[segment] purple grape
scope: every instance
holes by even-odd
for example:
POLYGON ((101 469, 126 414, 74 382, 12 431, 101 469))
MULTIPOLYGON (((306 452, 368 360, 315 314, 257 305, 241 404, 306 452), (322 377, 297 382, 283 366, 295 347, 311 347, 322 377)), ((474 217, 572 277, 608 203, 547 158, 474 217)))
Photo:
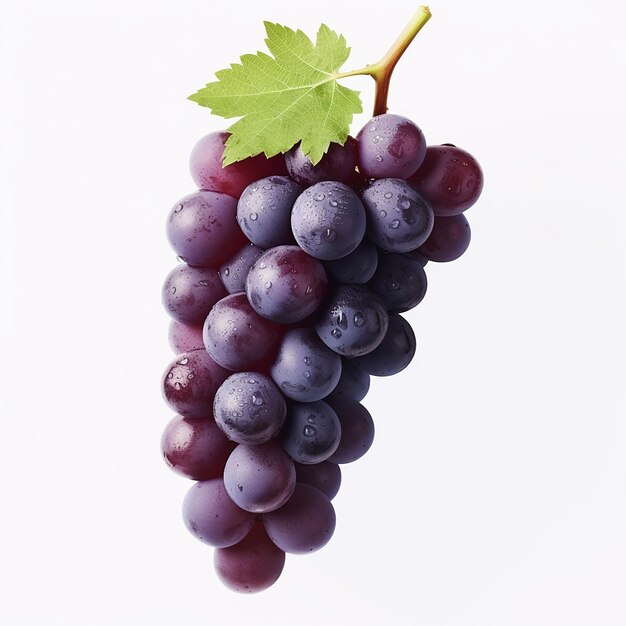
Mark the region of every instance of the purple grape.
POLYGON ((435 217, 435 221, 432 232, 427 240, 418 248, 418 252, 430 260, 437 262, 447 262, 455 260, 461 256, 468 249, 471 238, 471 231, 469 223, 463 214, 446 217, 435 217))
POLYGON ((293 400, 304 402, 313 402, 327 396, 335 387, 341 375, 341 357, 322 343, 312 328, 306 327, 288 330, 283 337, 275 360, 271 368, 271 376, 285 396, 293 400))
POLYGON ((274 440, 258 445, 248 445, 240 444, 233 450, 226 463, 224 471, 224 485, 229 496, 240 508, 253 513, 265 513, 279 508, 289 499, 293 492, 296 480, 295 475, 295 468, 292 460, 283 449, 274 440))
POLYGON ((323 493, 331 501, 338 493, 341 483, 341 470, 338 464, 326 461, 320 463, 304 465, 304 464, 295 463, 297 483, 304 483, 313 486, 323 493))
POLYGON ((165 309, 172 318, 187 325, 202 325, 212 307, 227 294, 215 269, 202 267, 191 267, 181 263, 167 275, 162 290, 162 302, 165 309))
POLYGON ((344 356, 351 357, 363 355, 375 349, 383 339, 387 329, 388 319, 388 314, 383 304, 378 297, 365 287, 356 285, 337 286, 332 292, 327 300, 315 325, 315 329, 318 335, 325 344, 335 352, 344 356))
POLYGON ((420 262, 407 254, 390 253, 381 255, 376 273, 368 284, 368 288, 381 299, 389 313, 399 313, 410 310, 419 304, 425 296, 427 288, 427 279, 426 274, 420 262))
POLYGON ((234 591, 244 593, 255 593, 267 589, 277 581, 283 571, 285 560, 285 552, 278 548, 269 538, 261 521, 256 521, 249 532, 239 543, 229 547, 216 549, 214 553, 214 567, 219 578, 228 588, 234 591))
POLYGON ((288 553, 299 554, 306 554, 317 550, 326 545, 333 535, 336 523, 335 511, 330 501, 321 491, 310 485, 302 483, 298 483, 289 501, 279 509, 263 515, 263 523, 269 537, 276 546, 288 553))
POLYGON ((278 341, 280 334, 279 326, 261 317, 253 310, 244 293, 228 295, 217 303, 212 309, 206 319, 203 330, 204 341, 206 349, 213 359, 223 367, 232 371, 253 370, 256 362, 261 360, 273 351, 278 341))
POLYGON ((341 435, 341 428, 339 420, 334 410, 327 403, 320 401, 303 403, 293 402, 289 404, 286 422, 282 432, 282 445, 292 459, 297 463, 306 464, 319 463, 329 458, 338 447, 341 435))
POLYGON ((296 241, 304 251, 316 258, 323 260, 339 259, 349 254, 359 245, 365 232, 366 224, 365 210, 359 197, 344 183, 332 181, 322 181, 306 189, 295 201, 291 216, 291 225, 296 241))
MULTIPOLYGON (((422 267, 426 266, 429 260, 424 255, 420 253, 418 249, 414 250, 413 250, 406 253, 407 254, 415 259, 419 262, 422 267)), ((434 229, 434 224, 433 227, 434 229)), ((432 235, 432 230, 431 233, 432 235)))
POLYGON ((285 176, 274 176, 255 181, 244 190, 237 204, 237 220, 242 231, 251 242, 262 248, 267 248, 295 243, 291 227, 291 211, 296 198, 302 193, 303 189, 298 183, 285 176))
POLYGON ((371 279, 375 272, 378 262, 378 254, 376 246, 367 239, 363 239, 356 249, 346 256, 340 259, 327 261, 324 264, 329 279, 338 284, 364 284, 371 279))
POLYGON ((183 519, 189 531, 199 540, 214 547, 222 548, 234 545, 243 539, 251 529, 256 517, 253 514, 238 507, 229 497, 221 477, 209 480, 198 482, 189 489, 183 503, 183 519))
POLYGON ((235 254, 224 262, 219 269, 219 276, 227 292, 230 294, 240 293, 245 291, 245 283, 249 270, 257 259, 263 254, 264 250, 251 243, 247 243, 235 253, 235 254))
POLYGON ((322 181, 331 181, 348 182, 355 171, 356 161, 356 140, 348 135, 345 144, 331 143, 327 151, 319 162, 314 166, 302 150, 299 143, 285 154, 285 161, 289 176, 307 187, 322 181))
POLYGON ((202 349, 181 354, 171 361, 165 371, 162 379, 164 399, 171 409, 184 416, 203 417, 212 416, 214 395, 218 388, 230 373, 221 367, 207 354, 206 350, 202 349))
POLYGON ((296 245, 274 247, 264 252, 251 267, 246 280, 246 290, 249 301, 255 311, 263 317, 279 323, 293 323, 304 319, 314 312, 321 304, 326 293, 327 278, 323 263, 309 255, 296 245))
POLYGON ((428 146, 424 162, 410 180, 418 190, 422 196, 431 206, 436 216, 448 217, 459 214, 473 205, 480 196, 483 186, 483 173, 478 163, 472 155, 461 149, 451 145, 428 146))
POLYGON ((166 426, 161 439, 161 447, 164 458, 168 466, 177 473, 188 478, 199 481, 222 477, 225 464, 227 459, 236 445, 227 439, 211 417, 200 418, 175 416, 166 426))
POLYGON ((359 402, 365 398, 370 386, 370 375, 361 369, 350 359, 342 357, 342 371, 340 379, 335 388, 324 400, 332 405, 336 402, 359 402))
POLYGON ((259 444, 268 441, 278 434, 285 420, 287 407, 283 396, 269 377, 255 372, 238 372, 228 377, 216 392, 214 403, 214 415, 217 425, 229 439, 238 443, 251 444, 259 444))
POLYGON ((334 463, 343 464, 355 461, 362 457, 370 448, 373 442, 375 434, 374 422, 369 412, 361 403, 336 402, 332 405, 339 419, 341 426, 341 437, 339 445, 334 453, 328 460, 334 463))
POLYGON ((394 375, 406 368, 411 361, 416 351, 416 341, 414 333, 409 323, 398 314, 390 314, 389 319, 389 326, 382 343, 373 351, 354 360, 357 366, 374 376, 389 376, 394 375))
POLYGON ((171 209, 166 224, 166 231, 169 242, 180 259, 193 266, 217 266, 231 255, 247 241, 236 220, 237 200, 228 195, 211 191, 199 190, 183 198, 171 209))
POLYGON ((175 320, 171 320, 168 329, 168 339, 170 346, 175 353, 178 354, 204 348, 202 333, 202 325, 193 326, 184 324, 175 320))
POLYGON ((422 131, 409 119, 398 115, 385 113, 374 117, 368 121, 357 135, 357 146, 359 170, 366 177, 381 179, 386 178, 408 178, 420 167, 426 154, 426 142, 422 131))
POLYGON ((227 194, 237 199, 248 185, 258 179, 274 175, 287 175, 283 155, 278 155, 268 159, 262 154, 236 162, 224 167, 222 165, 225 143, 231 134, 223 131, 210 133, 198 141, 191 152, 190 161, 190 171, 195 184, 201 189, 227 194))
POLYGON ((387 251, 394 252, 407 252, 420 246, 427 238, 433 227, 434 216, 431 208, 410 183, 401 179, 387 178, 372 182, 362 193, 362 197, 368 219, 367 235, 375 244, 387 251))

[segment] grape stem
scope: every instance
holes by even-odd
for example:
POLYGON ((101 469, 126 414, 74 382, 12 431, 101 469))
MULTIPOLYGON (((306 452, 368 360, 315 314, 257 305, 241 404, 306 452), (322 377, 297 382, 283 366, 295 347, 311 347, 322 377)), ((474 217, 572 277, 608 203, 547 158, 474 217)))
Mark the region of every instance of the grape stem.
POLYGON ((391 75, 397 63, 417 34, 430 18, 431 13, 428 7, 421 5, 417 11, 384 56, 378 62, 366 66, 358 70, 336 74, 336 79, 359 75, 369 75, 375 80, 376 86, 373 116, 386 113, 388 109, 387 104, 391 75))

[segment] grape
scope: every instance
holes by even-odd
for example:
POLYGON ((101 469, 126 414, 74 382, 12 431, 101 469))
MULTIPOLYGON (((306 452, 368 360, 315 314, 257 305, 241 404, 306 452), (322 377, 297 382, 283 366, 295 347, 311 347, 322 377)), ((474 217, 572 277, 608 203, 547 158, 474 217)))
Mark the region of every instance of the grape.
POLYGON ((314 166, 302 150, 299 143, 285 154, 285 161, 288 173, 293 179, 306 186, 310 186, 321 181, 331 181, 348 182, 355 170, 356 160, 356 141, 348 135, 345 144, 331 143, 327 151, 319 162, 314 166))
POLYGON ((232 254, 246 242, 246 238, 238 226, 236 217, 237 201, 231 196, 211 191, 199 190, 179 200, 170 211, 166 224, 167 237, 177 256, 190 265, 197 266, 217 266, 232 254))
POLYGON ((289 499, 293 492, 296 480, 294 463, 284 450, 273 440, 259 445, 250 445, 240 444, 233 450, 226 463, 224 470, 224 484, 229 497, 242 509, 255 513, 265 513, 279 508, 289 499))
POLYGON ((266 531, 272 542, 287 553, 303 554, 315 551, 326 545, 331 538, 335 528, 336 520, 334 509, 330 501, 321 491, 310 485, 302 483, 297 483, 293 494, 287 503, 277 510, 263 515, 263 521, 266 531))
POLYGON ((181 263, 167 274, 162 290, 162 303, 168 314, 179 322, 190 325, 199 325, 203 324, 211 308, 222 298, 227 295, 215 269, 191 267, 181 263))
POLYGON ((171 361, 165 371, 162 379, 164 399, 169 406, 176 412, 184 416, 204 417, 212 415, 214 395, 218 388, 230 373, 221 367, 207 354, 206 350, 202 349, 181 354, 171 361))
POLYGON ((216 392, 214 403, 214 414, 217 425, 229 439, 238 443, 251 444, 259 444, 268 441, 278 433, 284 423, 287 409, 284 398, 270 378, 256 372, 238 372, 228 377, 216 392))
POLYGON ((168 338, 170 346, 175 353, 178 354, 199 349, 204 349, 204 345, 202 335, 202 325, 194 326, 184 324, 175 320, 171 320, 168 329, 168 338))
POLYGON ((212 309, 206 319, 203 330, 204 341, 206 349, 213 359, 223 367, 233 371, 238 371, 248 369, 254 369, 255 362, 262 359, 270 353, 277 343, 280 333, 278 326, 256 314, 250 305, 244 293, 228 295, 218 302, 212 309))
POLYGON ((341 470, 338 464, 327 461, 323 461, 319 463, 304 465, 305 464, 295 463, 297 483, 304 483, 313 486, 323 493, 331 501, 338 493, 341 483, 341 470))
POLYGON ((291 458, 296 462, 304 464, 310 464, 319 463, 329 458, 337 448, 341 435, 341 428, 339 420, 334 410, 327 403, 320 401, 303 403, 291 402, 288 408, 287 419, 281 435, 283 446, 291 458))
POLYGON ((223 285, 229 294, 239 293, 245 291, 245 283, 249 270, 257 259, 263 254, 264 250, 251 243, 247 243, 241 248, 234 255, 225 261, 219 269, 219 275, 223 285))
POLYGON ((237 199, 248 185, 258 179, 273 175, 287 175, 283 156, 279 155, 268 159, 262 154, 233 163, 223 168, 222 163, 225 143, 230 135, 226 132, 213 132, 200 139, 193 148, 190 157, 190 171, 195 184, 201 189, 227 194, 237 199))
POLYGON ((323 344, 311 327, 288 330, 283 337, 274 363, 271 368, 271 376, 280 389, 288 398, 302 402, 311 402, 319 400, 329 394, 335 387, 341 375, 341 357, 323 344))
POLYGON ((216 549, 214 553, 214 567, 219 578, 231 590, 243 593, 253 593, 263 591, 275 583, 281 575, 285 561, 285 552, 278 548, 269 538, 266 533, 262 522, 256 521, 247 535, 238 543, 229 547, 216 549))
POLYGON ((407 254, 390 253, 381 255, 377 270, 368 286, 383 302, 389 313, 400 313, 415 307, 421 302, 425 295, 427 287, 427 279, 426 274, 420 262, 407 254))
POLYGON ((298 183, 285 176, 274 176, 255 181, 244 190, 237 204, 237 220, 242 231, 251 242, 262 248, 269 248, 280 245, 292 244, 294 240, 290 221, 293 204, 303 189, 298 183))
POLYGON ((354 250, 362 240, 366 226, 366 217, 362 202, 350 188, 341 182, 323 181, 308 188, 295 200, 291 216, 291 226, 297 242, 309 255, 322 260, 329 260, 342 258, 354 250))
POLYGON ((328 299, 315 326, 318 335, 327 346, 339 354, 350 357, 359 356, 374 350, 382 340, 387 329, 388 315, 383 303, 370 291, 365 286, 337 286, 328 299))
POLYGON ((352 462, 362 457, 370 448, 373 442, 375 433, 374 423, 369 412, 362 404, 339 401, 332 404, 341 424, 341 437, 339 445, 334 453, 328 460, 334 463, 343 464, 352 462))
POLYGON ((324 265, 329 278, 337 284, 365 284, 374 275, 378 262, 378 255, 376 246, 367 239, 363 239, 356 249, 341 259, 326 261, 324 265))
POLYGON ((398 314, 391 314, 389 318, 389 327, 381 344, 373 351, 354 360, 356 364, 371 375, 380 376, 390 376, 398 373, 407 367, 416 352, 416 339, 410 324, 398 314))
POLYGON ((463 214, 446 217, 435 217, 434 227, 428 239, 418 248, 418 252, 434 262, 446 262, 456 260, 466 251, 469 246, 471 235, 469 223, 463 214))
POLYGON ((326 272, 321 262, 309 255, 296 245, 274 247, 264 252, 251 267, 246 280, 246 290, 249 302, 255 311, 263 317, 279 323, 292 323, 305 319, 320 306, 326 293, 326 272))
POLYGON ((408 178, 420 167, 426 154, 426 142, 422 131, 410 119, 394 114, 381 114, 370 119, 357 135, 357 147, 359 170, 365 176, 378 179, 389 178, 408 178))
POLYGON ((235 446, 219 429, 211 416, 203 418, 175 416, 167 425, 163 433, 161 441, 162 452, 167 465, 174 471, 188 478, 199 481, 221 477, 227 459, 235 446))
POLYGON ((366 395, 369 390, 370 384, 370 375, 361 369, 350 359, 342 357, 342 371, 340 379, 335 388, 324 400, 332 404, 338 401, 360 402, 366 395))
POLYGON ((436 145, 427 147, 424 162, 417 171, 410 179, 424 199, 430 204, 436 216, 448 217, 459 214, 473 205, 481 194, 483 186, 483 174, 479 164, 472 155, 461 149, 450 145, 436 145))
POLYGON ((392 178, 373 181, 362 193, 362 197, 368 220, 367 233, 369 238, 380 247, 391 252, 407 252, 416 248, 426 240, 432 229, 434 217, 432 209, 409 182, 404 180, 392 178))
POLYGON ((255 517, 252 513, 243 510, 234 503, 227 494, 223 481, 220 477, 195 483, 188 491, 183 503, 183 519, 189 531, 199 540, 212 546, 221 548, 231 546, 235 544, 245 537, 252 527, 255 517))
MULTIPOLYGON (((428 259, 416 249, 417 250, 413 250, 406 253, 407 254, 415 259, 419 262, 422 267, 425 267, 428 262, 428 259)), ((434 230, 434 226, 433 224, 433 228, 434 230)), ((431 233, 432 235, 432 230, 431 233)))

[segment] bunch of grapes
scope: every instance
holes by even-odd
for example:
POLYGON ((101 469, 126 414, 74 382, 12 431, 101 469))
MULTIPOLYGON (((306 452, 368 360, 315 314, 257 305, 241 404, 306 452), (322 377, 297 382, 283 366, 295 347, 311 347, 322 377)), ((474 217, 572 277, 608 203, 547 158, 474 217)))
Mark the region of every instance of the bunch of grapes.
POLYGON ((246 592, 261 591, 280 577, 287 553, 302 554, 318 550, 330 540, 336 525, 332 500, 341 485, 341 464, 353 462, 368 452, 374 437, 374 420, 361 402, 369 390, 370 376, 392 376, 407 367, 416 351, 414 330, 401 314, 420 304, 428 288, 424 267, 428 261, 445 262, 458 258, 468 247, 471 231, 463 212, 477 200, 483 185, 481 168, 470 154, 450 144, 427 146, 422 132, 410 119, 385 113, 369 120, 355 138, 349 137, 344 145, 334 144, 315 166, 298 146, 269 160, 261 155, 221 167, 227 132, 212 133, 199 141, 191 154, 191 174, 200 189, 176 202, 167 219, 167 237, 181 262, 166 277, 161 298, 172 319, 168 338, 176 356, 163 375, 164 400, 177 415, 167 424, 162 440, 163 455, 171 469, 195 481, 184 500, 183 518, 191 534, 215 548, 214 563, 218 576, 231 589, 246 592))

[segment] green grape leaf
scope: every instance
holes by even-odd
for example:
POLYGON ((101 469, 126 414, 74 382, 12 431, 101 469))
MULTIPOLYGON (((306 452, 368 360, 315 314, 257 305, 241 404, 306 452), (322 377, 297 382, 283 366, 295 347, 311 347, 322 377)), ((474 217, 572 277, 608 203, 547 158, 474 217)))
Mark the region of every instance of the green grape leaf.
POLYGON ((282 25, 265 22, 267 47, 272 56, 262 52, 243 55, 239 62, 215 73, 218 81, 209 83, 188 98, 211 109, 211 113, 227 118, 240 117, 228 130, 231 134, 226 143, 223 165, 262 153, 269 157, 286 152, 300 141, 303 152, 308 155, 313 164, 318 163, 332 142, 345 143, 353 115, 362 112, 360 93, 337 84, 337 73, 351 52, 343 36, 339 35, 323 24, 319 28, 315 44, 300 30, 295 31, 282 25))

